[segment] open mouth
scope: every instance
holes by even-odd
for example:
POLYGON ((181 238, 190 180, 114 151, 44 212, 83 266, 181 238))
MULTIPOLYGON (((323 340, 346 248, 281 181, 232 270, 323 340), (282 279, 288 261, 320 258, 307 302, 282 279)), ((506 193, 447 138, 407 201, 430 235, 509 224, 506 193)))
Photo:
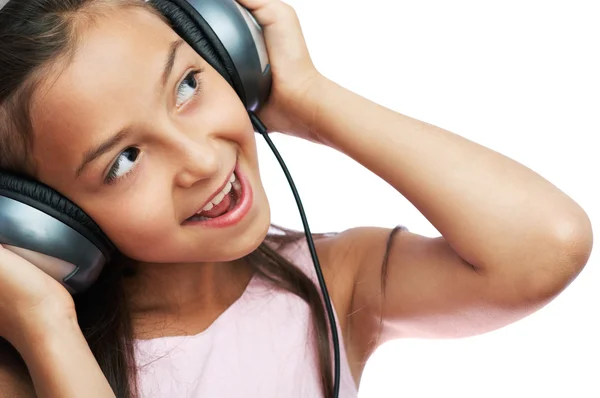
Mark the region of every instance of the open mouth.
POLYGON ((221 191, 197 213, 186 221, 205 221, 224 216, 235 209, 239 204, 242 197, 242 186, 234 172, 221 191))

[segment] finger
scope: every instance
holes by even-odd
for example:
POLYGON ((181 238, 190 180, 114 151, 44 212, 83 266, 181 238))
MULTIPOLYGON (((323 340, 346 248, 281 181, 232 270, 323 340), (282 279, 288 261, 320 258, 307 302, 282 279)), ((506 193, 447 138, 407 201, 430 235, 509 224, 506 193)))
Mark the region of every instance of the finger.
POLYGON ((17 247, 5 245, 5 249, 13 252, 23 259, 34 265, 41 270, 59 282, 63 280, 64 278, 75 270, 76 266, 59 259, 41 253, 17 247))
POLYGON ((238 3, 249 10, 257 21, 262 27, 267 27, 281 20, 294 16, 294 10, 290 5, 279 0, 239 0, 238 3))
POLYGON ((33 268, 31 263, 16 253, 18 248, 5 244, 0 246, 0 273, 6 274, 9 272, 13 275, 19 275, 19 277, 30 274, 33 268))
POLYGON ((263 7, 270 3, 277 1, 278 0, 237 0, 238 3, 251 11, 254 11, 263 7))

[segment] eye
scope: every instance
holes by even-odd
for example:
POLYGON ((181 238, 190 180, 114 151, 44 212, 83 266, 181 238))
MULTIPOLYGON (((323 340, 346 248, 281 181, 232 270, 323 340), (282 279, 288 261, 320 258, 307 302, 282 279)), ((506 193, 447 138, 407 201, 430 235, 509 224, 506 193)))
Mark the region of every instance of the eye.
POLYGON ((197 76, 203 71, 199 70, 193 70, 187 74, 183 81, 179 85, 177 91, 177 95, 176 106, 179 108, 193 98, 200 90, 200 81, 197 76))
POLYGON ((131 147, 120 153, 117 159, 114 163, 110 169, 108 174, 105 179, 105 184, 111 184, 129 173, 135 166, 136 162, 139 157, 141 152, 138 148, 131 147))

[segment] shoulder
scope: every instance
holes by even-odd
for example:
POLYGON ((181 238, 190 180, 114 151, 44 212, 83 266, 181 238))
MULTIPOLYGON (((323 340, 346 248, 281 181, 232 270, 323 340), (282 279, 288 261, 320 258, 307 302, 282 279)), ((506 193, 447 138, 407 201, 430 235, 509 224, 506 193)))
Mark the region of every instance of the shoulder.
POLYGON ((25 364, 20 357, 14 348, 4 340, 0 338, 0 398, 35 398, 36 396, 34 389, 25 364))
MULTIPOLYGON (((379 329, 378 323, 381 318, 372 316, 376 312, 368 308, 358 308, 357 303, 357 292, 364 291, 362 278, 365 272, 365 259, 370 255, 370 264, 383 263, 385 259, 386 248, 390 242, 390 237, 396 234, 402 227, 390 229, 371 227, 357 227, 334 234, 329 234, 315 239, 315 244, 328 290, 338 317, 344 345, 347 355, 348 363, 354 378, 358 384, 368 358, 377 346, 376 336, 379 329)), ((381 273, 373 269, 370 275, 377 281, 381 273)), ((366 283, 371 287, 377 284, 366 283)), ((372 294, 377 295, 376 291, 372 289, 372 294)))
MULTIPOLYGON (((363 295, 377 296, 384 263, 394 240, 394 246, 398 247, 398 239, 392 238, 405 228, 399 227, 392 229, 373 227, 358 227, 335 233, 313 234, 313 239, 324 279, 338 319, 341 335, 349 364, 355 380, 359 381, 367 359, 376 347, 379 324, 381 320, 379 309, 372 305, 361 305, 363 295)), ((306 240, 302 232, 296 231, 284 230, 288 244, 275 248, 278 252, 304 271, 317 283, 314 266, 306 240)))
POLYGON ((395 237, 402 231, 406 231, 406 227, 398 226, 392 229, 377 227, 356 227, 334 234, 330 234, 315 240, 315 244, 328 285, 342 296, 352 299, 356 283, 365 275, 365 267, 369 265, 373 267, 372 271, 377 271, 373 275, 378 276, 385 264, 395 237))
MULTIPOLYGON (((328 233, 312 233, 315 248, 328 291, 334 305, 342 333, 347 330, 347 316, 352 296, 357 263, 355 260, 357 252, 348 235, 353 234, 352 230, 342 232, 328 233)), ((280 255, 288 260, 310 277, 319 288, 313 260, 303 231, 299 231, 273 226, 270 232, 276 236, 269 245, 280 255)))
MULTIPOLYGON (((375 296, 381 293, 377 289, 379 282, 383 282, 382 278, 393 238, 406 228, 401 226, 392 229, 377 227, 356 227, 316 240, 315 242, 327 284, 332 289, 330 293, 338 310, 340 317, 345 319, 346 328, 352 344, 362 347, 366 345, 366 341, 372 341, 375 327, 371 328, 365 325, 372 323, 372 319, 367 319, 373 313, 365 310, 356 311, 356 292, 362 290, 362 285, 374 286, 371 292, 375 296), (363 325, 359 328, 355 328, 356 324, 363 325)), ((359 350, 364 352, 364 347, 359 350)))

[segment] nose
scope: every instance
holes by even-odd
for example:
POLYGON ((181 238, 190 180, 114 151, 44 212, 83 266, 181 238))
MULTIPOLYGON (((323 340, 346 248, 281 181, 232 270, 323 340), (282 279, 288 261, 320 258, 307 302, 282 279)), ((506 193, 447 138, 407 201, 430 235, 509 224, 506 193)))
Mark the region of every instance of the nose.
POLYGON ((175 152, 175 162, 179 165, 176 173, 175 182, 179 187, 188 188, 202 180, 214 177, 219 173, 221 160, 218 150, 209 140, 198 141, 198 136, 196 140, 190 139, 183 139, 177 143, 177 149, 175 152))

